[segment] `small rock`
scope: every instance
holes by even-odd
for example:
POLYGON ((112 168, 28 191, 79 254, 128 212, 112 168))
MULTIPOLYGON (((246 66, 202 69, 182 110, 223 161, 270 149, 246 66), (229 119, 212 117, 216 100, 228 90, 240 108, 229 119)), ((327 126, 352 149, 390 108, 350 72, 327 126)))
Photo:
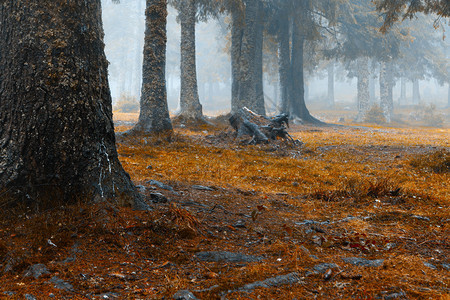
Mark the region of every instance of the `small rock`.
POLYGON ((69 283, 61 279, 56 276, 53 276, 50 280, 51 283, 53 283, 55 288, 58 289, 68 291, 72 291, 74 290, 73 286, 69 283))
POLYGON ((25 299, 28 300, 37 300, 37 298, 33 295, 29 294, 25 294, 25 299))
POLYGON ((442 267, 446 269, 446 270, 450 270, 450 264, 448 263, 443 263, 445 262, 441 263, 442 267))
POLYGON ((146 189, 146 187, 142 185, 137 185, 136 188, 140 191, 138 192, 145 193, 146 189))
POLYGON ((213 262, 228 262, 232 263, 249 262, 257 262, 263 260, 261 259, 263 258, 239 253, 234 253, 226 251, 206 251, 204 252, 198 252, 196 255, 197 258, 202 261, 213 262))
POLYGON ((388 300, 389 299, 406 298, 406 294, 402 292, 397 292, 393 293, 387 294, 383 296, 382 295, 382 299, 388 300))
POLYGON ((243 220, 238 220, 234 225, 233 223, 233 227, 240 228, 246 228, 245 221, 243 220))
POLYGON ((150 165, 149 165, 145 168, 148 169, 152 169, 154 168, 150 165))
POLYGON ((173 299, 176 300, 199 300, 188 290, 181 290, 179 291, 173 295, 173 299))
POLYGON ((383 264, 384 260, 385 259, 369 260, 363 258, 353 257, 345 257, 341 259, 347 263, 359 266, 370 267, 379 267, 383 264))
POLYGON ((167 203, 169 201, 167 197, 160 193, 154 192, 155 193, 150 193, 150 195, 152 202, 157 203, 167 203))
POLYGON ((15 295, 15 292, 10 291, 6 291, 2 293, 6 295, 8 296, 12 296, 15 295))
POLYGON ((192 185, 191 187, 194 189, 198 190, 209 191, 213 191, 215 190, 211 188, 206 186, 198 185, 192 185))
POLYGON ((238 291, 250 291, 256 288, 262 287, 264 288, 277 287, 283 285, 289 284, 293 284, 297 283, 301 281, 299 274, 295 272, 286 275, 282 275, 270 278, 263 281, 259 281, 252 283, 246 285, 238 289, 238 291))
POLYGON ((313 268, 314 271, 318 272, 323 274, 324 273, 330 269, 334 269, 339 268, 339 266, 333 263, 320 263, 322 264, 315 265, 313 268))
POLYGON ((168 190, 174 192, 174 191, 173 187, 170 186, 159 181, 155 180, 150 180, 145 183, 156 186, 162 189, 168 190))
POLYGON ((429 221, 431 220, 427 217, 418 215, 412 215, 411 217, 415 218, 419 220, 428 221, 429 221))
POLYGON ((37 279, 41 276, 46 274, 50 274, 50 273, 47 268, 44 264, 37 264, 30 266, 25 272, 24 276, 27 277, 33 276, 36 280, 37 279))
POLYGON ((429 268, 434 269, 432 270, 436 270, 438 268, 432 264, 428 262, 423 262, 423 264, 429 268))

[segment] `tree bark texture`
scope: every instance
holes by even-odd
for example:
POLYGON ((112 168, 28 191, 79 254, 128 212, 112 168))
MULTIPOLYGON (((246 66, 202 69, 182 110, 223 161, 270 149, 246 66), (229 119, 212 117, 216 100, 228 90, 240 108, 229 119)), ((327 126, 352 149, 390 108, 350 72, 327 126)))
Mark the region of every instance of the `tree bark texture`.
POLYGON ((0 46, 1 50, 0 65, 0 178, 1 201, 15 204, 22 201, 42 206, 55 205, 77 200, 86 201, 113 198, 122 204, 137 205, 139 197, 128 175, 123 169, 118 159, 115 142, 110 91, 108 86, 107 63, 104 50, 100 0, 81 1, 73 0, 17 0, 0 2, 0 46))
POLYGON ((181 42, 180 46, 181 60, 180 59, 181 77, 180 106, 181 110, 180 115, 187 119, 198 120, 203 118, 202 107, 199 100, 196 66, 195 28, 196 18, 196 9, 195 0, 185 0, 179 11, 179 16, 181 28, 181 42))
POLYGON ((145 13, 146 17, 146 22, 145 37, 143 55, 142 87, 141 91, 139 120, 134 129, 148 133, 172 132, 172 126, 168 109, 166 84, 165 75, 166 51, 167 36, 166 34, 167 12, 167 0, 146 0, 147 5, 145 13))
POLYGON ((285 113, 290 114, 289 94, 291 81, 290 54, 290 48, 289 25, 289 18, 283 18, 279 20, 279 30, 277 38, 278 38, 279 64, 279 77, 281 96, 281 113, 285 113))
POLYGON ((239 76, 240 72, 240 67, 239 63, 241 55, 242 46, 243 26, 243 15, 240 11, 234 10, 231 13, 232 22, 231 27, 231 54, 232 76, 232 91, 231 108, 231 112, 234 113, 238 111, 243 106, 240 102, 239 96, 240 86, 239 76))
POLYGON ((262 1, 258 0, 257 3, 257 15, 255 27, 255 76, 255 91, 256 97, 254 106, 255 112, 261 115, 266 115, 264 96, 263 77, 263 51, 264 29, 264 14, 262 1))
POLYGON ((292 37, 291 70, 292 89, 291 93, 291 104, 290 113, 292 117, 297 117, 307 122, 310 121, 311 117, 306 107, 305 102, 304 66, 304 46, 305 38, 300 34, 299 25, 295 21, 292 30, 292 37))
POLYGON ((328 65, 327 69, 328 73, 328 86, 327 101, 330 106, 330 108, 333 108, 335 104, 335 100, 334 83, 334 63, 332 62, 331 61, 328 65))
POLYGON ((359 123, 365 119, 366 115, 370 108, 369 81, 370 72, 369 71, 368 62, 369 62, 367 57, 360 57, 357 61, 357 99, 358 113, 356 119, 359 123))
POLYGON ((401 78, 401 88, 399 101, 399 105, 407 104, 406 103, 406 82, 405 78, 401 78))

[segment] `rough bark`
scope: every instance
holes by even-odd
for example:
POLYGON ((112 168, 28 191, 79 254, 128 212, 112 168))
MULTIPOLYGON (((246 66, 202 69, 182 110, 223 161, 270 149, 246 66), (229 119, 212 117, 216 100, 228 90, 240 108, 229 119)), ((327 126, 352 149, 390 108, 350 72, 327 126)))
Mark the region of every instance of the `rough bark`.
POLYGON ((413 98, 412 96, 413 104, 419 105, 418 104, 420 103, 421 99, 420 92, 419 81, 418 79, 414 79, 413 82, 413 98))
POLYGON ((266 114, 264 97, 263 78, 263 50, 264 28, 264 17, 263 6, 262 2, 258 0, 257 3, 257 8, 258 12, 256 20, 255 29, 255 75, 255 101, 254 106, 255 112, 262 115, 266 114))
POLYGON ((110 91, 108 86, 107 63, 104 50, 100 0, 83 1, 69 0, 17 0, 0 2, 0 46, 2 53, 0 60, 0 173, 1 201, 16 204, 22 201, 39 206, 52 206, 77 200, 86 201, 99 200, 103 198, 114 199, 122 204, 136 205, 141 202, 128 174, 124 171, 118 159, 115 142, 110 91))
POLYGON ((362 57, 357 59, 357 99, 358 113, 356 119, 359 122, 363 121, 366 115, 370 108, 369 101, 370 101, 369 90, 369 78, 370 74, 368 64, 368 57, 362 57))
POLYGON ((330 62, 328 65, 327 69, 328 73, 328 88, 327 99, 328 105, 332 108, 334 108, 335 102, 334 83, 334 63, 330 62))
POLYGON ((241 38, 240 54, 238 62, 239 68, 237 76, 237 80, 239 81, 237 95, 237 99, 236 104, 239 105, 232 110, 236 111, 245 106, 254 111, 258 111, 256 104, 256 89, 255 66, 255 48, 256 42, 255 35, 256 21, 258 8, 256 0, 246 0, 245 13, 243 30, 241 38))
POLYGON ((232 88, 231 111, 232 113, 237 112, 240 108, 244 106, 240 102, 239 93, 241 84, 239 78, 240 70, 240 66, 239 61, 240 61, 242 45, 243 29, 243 16, 241 12, 237 10, 233 10, 231 13, 232 20, 231 35, 231 54, 232 76, 232 88))
POLYGON ((278 40, 279 62, 279 77, 281 96, 281 113, 285 113, 290 114, 290 110, 289 95, 290 88, 289 86, 291 82, 289 79, 291 78, 290 71, 290 49, 289 26, 289 22, 288 18, 283 18, 279 20, 279 29, 277 38, 278 40))
POLYGON ((196 64, 195 30, 196 16, 196 9, 195 0, 185 0, 179 11, 179 16, 181 28, 181 41, 180 48, 181 58, 180 62, 181 76, 180 107, 181 108, 180 115, 182 117, 189 120, 199 120, 203 119, 202 107, 199 100, 197 79, 196 64))
POLYGON ((166 34, 167 12, 167 0, 146 0, 146 24, 143 57, 142 85, 140 103, 140 113, 138 122, 133 130, 149 133, 155 133, 172 132, 172 126, 169 114, 167 100, 167 93, 165 75, 166 51, 167 36, 166 34))

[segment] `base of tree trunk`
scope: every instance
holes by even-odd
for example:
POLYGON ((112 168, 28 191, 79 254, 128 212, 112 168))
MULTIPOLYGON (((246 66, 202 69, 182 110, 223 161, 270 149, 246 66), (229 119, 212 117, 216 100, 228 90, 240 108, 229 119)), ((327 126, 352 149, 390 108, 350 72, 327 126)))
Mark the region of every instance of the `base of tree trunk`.
POLYGON ((172 123, 174 127, 183 127, 181 128, 187 127, 193 129, 203 129, 203 127, 214 126, 216 126, 214 124, 210 122, 204 117, 196 118, 188 117, 182 114, 176 116, 172 119, 172 123))

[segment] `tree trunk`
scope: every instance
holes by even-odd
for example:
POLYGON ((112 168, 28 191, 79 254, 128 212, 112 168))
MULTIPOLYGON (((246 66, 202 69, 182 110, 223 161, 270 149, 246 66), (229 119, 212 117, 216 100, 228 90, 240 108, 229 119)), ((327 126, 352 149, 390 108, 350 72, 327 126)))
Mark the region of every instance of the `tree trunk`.
POLYGON ((238 111, 243 106, 240 102, 239 96, 241 83, 239 79, 240 69, 240 63, 239 65, 242 49, 243 25, 243 17, 242 12, 234 9, 231 13, 232 20, 231 37, 231 54, 232 76, 232 91, 231 108, 231 112, 234 113, 238 111))
POLYGON ((202 107, 199 101, 196 67, 195 29, 196 17, 196 9, 195 0, 187 0, 183 2, 183 6, 179 11, 179 16, 181 28, 181 42, 180 46, 181 60, 180 59, 181 77, 180 106, 181 109, 180 116, 189 120, 199 120, 203 119, 202 107))
POLYGON ((407 104, 406 103, 406 82, 405 78, 401 78, 401 88, 399 101, 399 105, 407 104))
POLYGON ((328 65, 327 69, 328 71, 328 86, 327 101, 330 108, 334 108, 335 104, 335 100, 334 83, 334 63, 332 62, 331 61, 328 65))
POLYGON ((448 100, 447 107, 450 107, 450 82, 448 85, 448 100))
POLYGON ((142 204, 129 176, 122 168, 116 152, 110 92, 108 83, 107 63, 104 50, 100 0, 83 1, 71 0, 17 0, 0 2, 0 46, 2 53, 0 60, 0 173, 0 202, 8 201, 13 204, 24 202, 38 206, 53 206, 78 200, 85 201, 95 201, 103 198, 134 206, 142 204))
POLYGON ((143 63, 143 76, 140 103, 140 113, 138 122, 135 127, 134 130, 150 133, 160 133, 173 131, 168 109, 166 84, 165 75, 166 51, 167 36, 166 34, 167 12, 167 0, 147 0, 146 15, 146 24, 143 63))
POLYGON ((384 61, 380 63, 380 75, 379 79, 380 87, 380 106, 382 110, 387 123, 390 123, 391 119, 391 109, 389 101, 389 88, 390 86, 388 76, 388 63, 384 61))
POLYGON ((243 31, 241 43, 241 48, 239 60, 239 72, 237 80, 239 80, 238 101, 239 107, 236 108, 239 109, 245 106, 251 110, 256 112, 258 109, 256 102, 256 79, 255 75, 256 33, 256 23, 258 11, 258 6, 256 0, 246 0, 245 15, 243 31))
POLYGON ((419 80, 418 79, 414 79, 413 82, 413 104, 419 105, 417 104, 419 104, 421 100, 419 84, 419 80))
POLYGON ((255 88, 255 92, 256 96, 254 106, 255 112, 261 115, 266 115, 264 96, 263 73, 263 50, 264 28, 264 17, 263 6, 262 2, 258 0, 257 3, 257 10, 258 10, 255 27, 255 88))
POLYGON ((369 106, 371 106, 375 105, 376 101, 376 91, 375 93, 376 87, 376 83, 375 85, 376 78, 374 74, 371 73, 376 73, 369 70, 370 74, 369 75, 369 106))
POLYGON ((281 113, 285 113, 290 114, 289 90, 290 90, 289 84, 291 83, 290 64, 290 49, 289 26, 289 18, 280 18, 280 25, 278 35, 278 40, 279 62, 278 60, 279 68, 279 79, 281 95, 281 113))
POLYGON ((370 98, 369 93, 369 78, 370 74, 368 66, 368 57, 360 57, 357 61, 357 81, 358 79, 357 88, 357 99, 358 113, 356 119, 357 122, 362 122, 365 118, 367 113, 370 108, 369 103, 370 98))

